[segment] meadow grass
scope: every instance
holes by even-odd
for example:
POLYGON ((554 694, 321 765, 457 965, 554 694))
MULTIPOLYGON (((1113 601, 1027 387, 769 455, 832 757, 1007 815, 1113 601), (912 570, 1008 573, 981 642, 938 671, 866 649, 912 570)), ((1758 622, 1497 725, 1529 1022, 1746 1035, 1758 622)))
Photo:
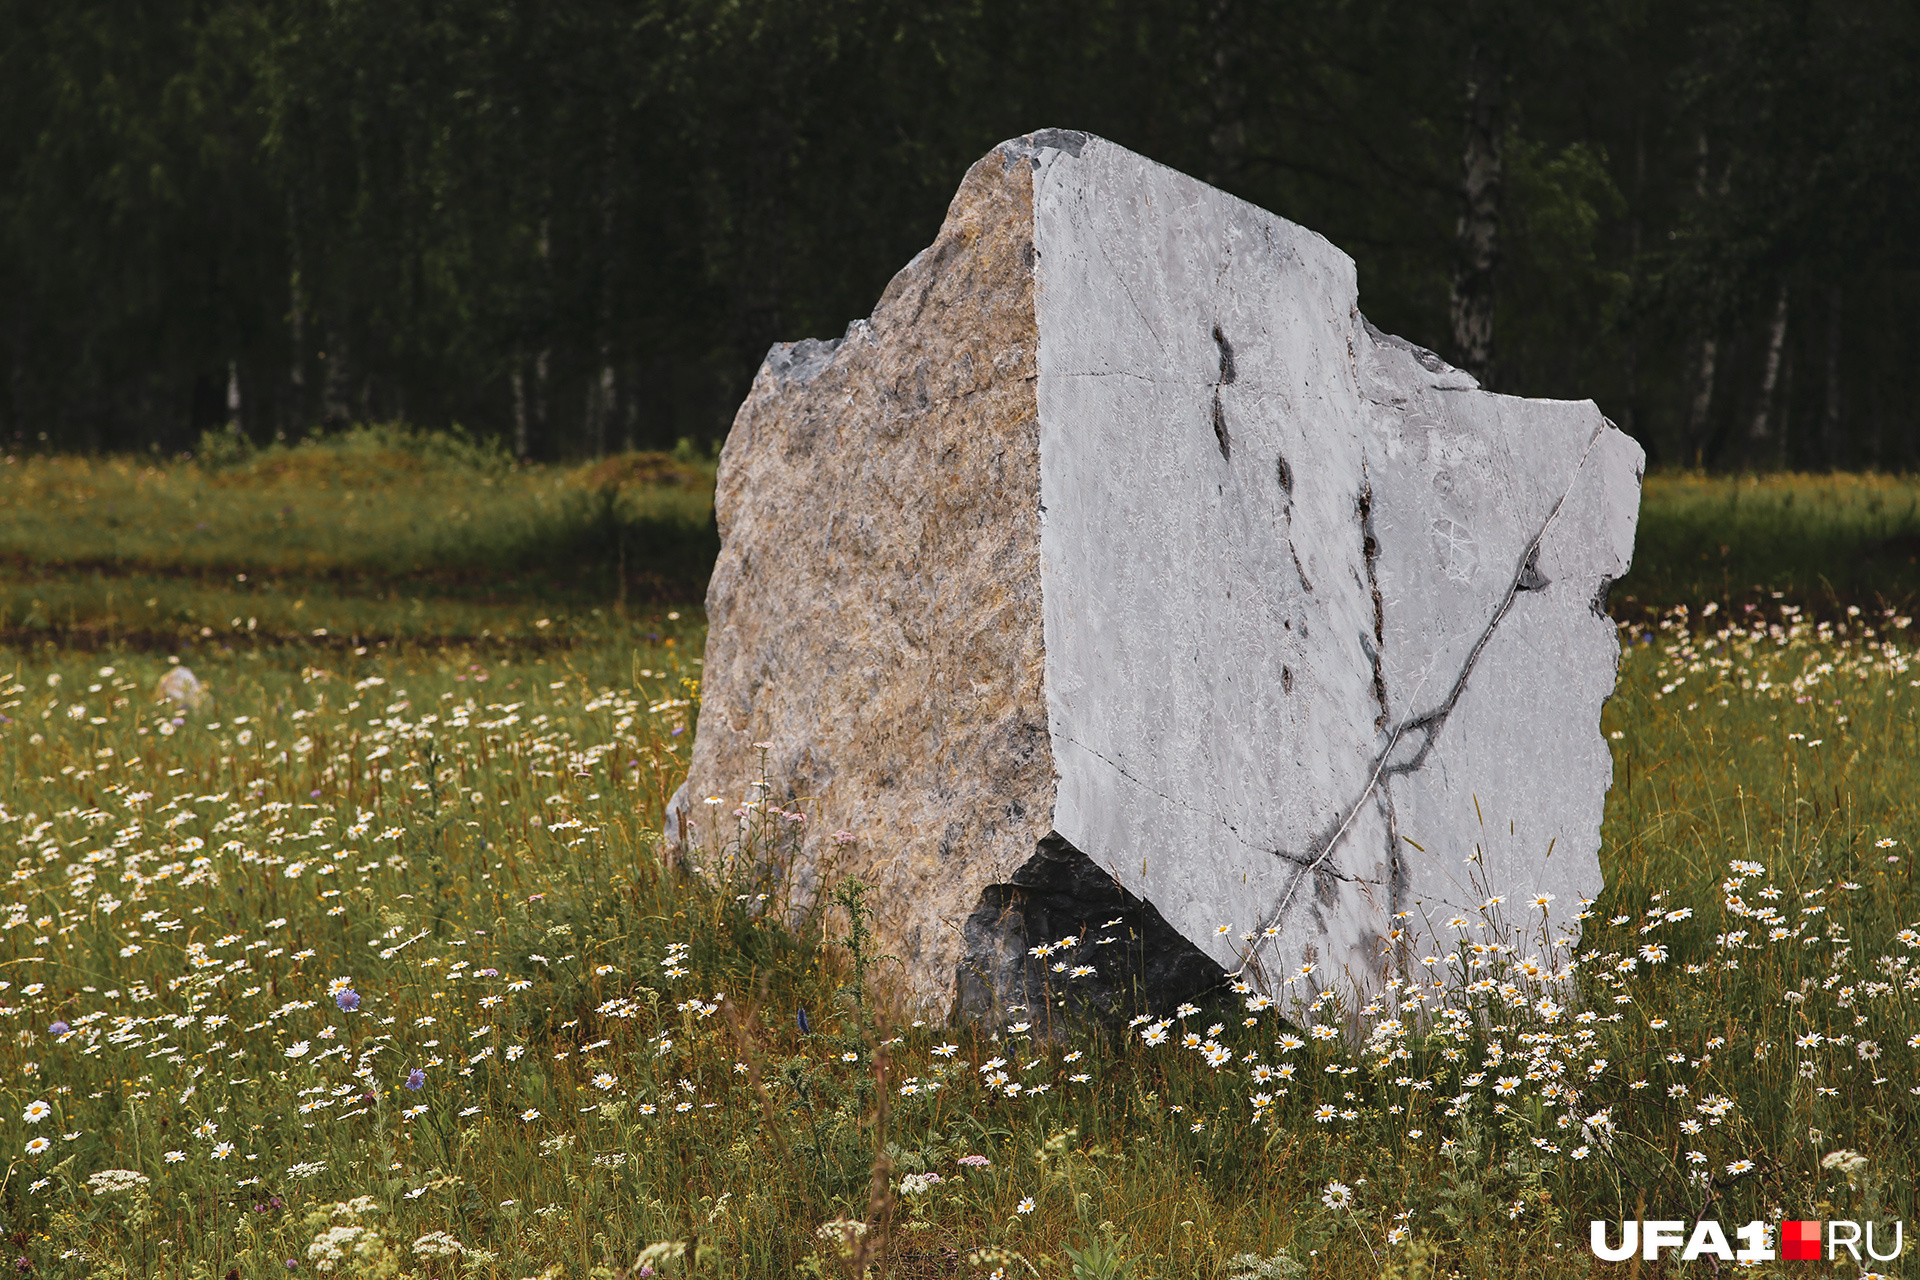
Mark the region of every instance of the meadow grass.
MULTIPOLYGON (((0 644, 169 646, 181 638, 263 640, 312 637, 438 640, 540 639, 534 620, 590 619, 632 604, 699 601, 718 545, 712 518, 714 461, 693 449, 625 455, 575 466, 516 465, 497 449, 446 433, 368 426, 291 445, 244 452, 214 434, 194 459, 0 455, 0 644)), ((1882 475, 1715 476, 1673 471, 1647 476, 1632 572, 1613 588, 1619 615, 1653 619, 1667 607, 1792 601, 1832 618, 1852 604, 1871 611, 1920 609, 1920 479, 1882 475)))
POLYGON ((1833 618, 1850 605, 1878 611, 1890 607, 1912 612, 1920 601, 1920 478, 1874 474, 1779 474, 1734 476, 1673 472, 1646 476, 1632 572, 1615 587, 1616 606, 1644 616, 1681 603, 1696 611, 1711 603, 1757 603, 1780 596, 1833 618))
MULTIPOLYGON (((1448 928, 1457 941, 1373 1003, 1300 975, 1271 1000, 1247 990, 1054 1042, 1021 1031, 991 1039, 891 1000, 888 963, 864 936, 861 886, 796 915, 758 874, 803 823, 748 777, 737 781, 737 883, 707 884, 665 859, 654 834, 697 727, 700 623, 693 609, 590 610, 470 642, 444 640, 466 603, 430 599, 429 629, 361 642, 187 627, 78 652, 41 638, 0 660, 0 833, 14 859, 0 902, 0 1223, 22 1267, 47 1275, 612 1277, 644 1274, 1142 1277, 1594 1275, 1589 1218, 1912 1219, 1920 1075, 1920 930, 1911 883, 1920 791, 1909 617, 1770 599, 1714 601, 1623 623, 1621 686, 1603 721, 1616 757, 1601 854, 1608 882, 1576 948, 1539 934, 1532 903, 1494 902, 1448 928), (209 692, 197 711, 158 697, 178 658, 209 692)), ((1670 1260, 1637 1268, 1649 1276, 1707 1267, 1670 1260)), ((1095 936, 1056 946, 1063 970, 1095 936)), ((218 583, 226 617, 247 584, 218 583)))
POLYGON ((365 427, 296 445, 171 460, 8 455, 0 465, 0 636, 19 644, 43 637, 84 645, 216 628, 279 637, 365 630, 382 637, 511 634, 526 622, 515 610, 594 607, 700 598, 717 544, 712 527, 713 463, 694 452, 625 455, 578 467, 516 466, 502 453, 444 433, 365 427), (426 605, 436 601, 460 610, 428 617, 426 605))
MULTIPOLYGON (((8 1034, 0 1046, 9 1167, 0 1201, 30 1263, 48 1273, 263 1276, 319 1266, 343 1238, 342 1275, 595 1276, 645 1264, 714 1275, 839 1274, 866 1241, 893 1274, 1186 1275, 1285 1274, 1588 1275, 1587 1217, 1911 1217, 1918 1015, 1910 886, 1916 690, 1899 618, 1825 628, 1784 613, 1702 633, 1679 621, 1627 636, 1621 691, 1606 713, 1618 759, 1603 856, 1609 879, 1576 956, 1528 935, 1529 904, 1491 904, 1393 998, 1358 1010, 1368 1034, 1350 1043, 1340 988, 1283 1010, 1247 993, 1056 1044, 889 1016, 881 962, 863 989, 848 944, 851 885, 836 909, 783 927, 750 896, 684 878, 662 860, 653 833, 694 724, 692 647, 579 650, 519 661, 424 649, 207 653, 197 669, 213 700, 195 713, 154 698, 165 656, 31 656, 5 682, 0 824, 17 855, 3 903, 8 1034), (1822 1170, 1834 1151, 1861 1152, 1860 1168, 1822 1170)), ((743 779, 744 867, 792 825, 743 779)))

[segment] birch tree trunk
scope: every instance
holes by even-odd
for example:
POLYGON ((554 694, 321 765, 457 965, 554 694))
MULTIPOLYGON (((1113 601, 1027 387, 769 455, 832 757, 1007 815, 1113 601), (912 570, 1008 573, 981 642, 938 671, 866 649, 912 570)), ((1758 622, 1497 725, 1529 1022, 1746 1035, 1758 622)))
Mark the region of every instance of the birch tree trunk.
POLYGON ((536 355, 534 367, 533 429, 539 439, 546 441, 548 434, 548 382, 551 348, 544 348, 536 355))
POLYGON ((1500 219, 1504 169, 1503 149, 1504 107, 1501 75, 1479 43, 1470 52, 1466 100, 1462 193, 1463 207, 1457 230, 1457 253, 1451 293, 1451 325, 1453 342, 1463 367, 1489 389, 1494 381, 1494 340, 1495 272, 1500 256, 1500 219))
MULTIPOLYGON (((1630 292, 1637 297, 1642 287, 1643 210, 1646 188, 1646 158, 1644 108, 1636 102, 1633 131, 1634 149, 1633 180, 1629 226, 1629 254, 1628 267, 1630 292)), ((1632 326, 1627 330, 1624 357, 1625 399, 1622 418, 1625 432, 1637 440, 1641 438, 1638 416, 1638 362, 1641 339, 1638 326, 1632 326)))
POLYGON ((1883 403, 1878 379, 1869 379, 1867 386, 1869 415, 1868 419, 1869 429, 1866 450, 1866 463, 1869 470, 1878 471, 1881 465, 1883 449, 1883 403))
POLYGON ((287 428, 296 428, 306 414, 305 329, 306 302, 304 294, 301 245, 295 200, 290 193, 287 200, 287 215, 289 254, 289 307, 288 314, 289 336, 289 403, 282 417, 281 439, 285 437, 287 428))
POLYGON ((1845 443, 1841 428, 1842 399, 1840 379, 1843 304, 1842 288, 1836 284, 1830 288, 1825 359, 1825 410, 1822 428, 1822 448, 1828 465, 1836 469, 1845 463, 1845 443))
MULTIPOLYGON (((1682 453, 1696 465, 1702 464, 1708 423, 1711 413, 1717 362, 1717 345, 1713 317, 1709 314, 1700 320, 1692 379, 1693 395, 1689 410, 1682 453)), ((1709 143, 1703 130, 1696 134, 1696 199, 1704 210, 1708 198, 1709 184, 1708 177, 1709 143)))
POLYGON ((1694 392, 1689 410, 1687 429, 1687 450, 1696 466, 1702 463, 1707 428, 1711 412, 1717 361, 1717 338, 1708 330, 1699 336, 1694 373, 1694 392))
POLYGON ((1795 364, 1792 349, 1788 347, 1784 357, 1776 425, 1778 455, 1783 466, 1791 466, 1791 452, 1790 448, 1795 364))
POLYGON ((338 326, 329 325, 327 350, 322 353, 326 363, 321 392, 323 422, 330 427, 342 426, 350 419, 350 365, 348 357, 348 338, 338 326))
POLYGON ((590 394, 589 447, 595 456, 605 456, 608 451, 609 425, 616 412, 616 381, 612 358, 613 311, 616 286, 615 236, 617 204, 616 186, 619 158, 615 111, 609 102, 603 133, 603 168, 600 206, 601 232, 598 333, 599 374, 597 386, 590 394))
POLYGON ((1780 286, 1773 315, 1769 326, 1767 350, 1756 409, 1749 426, 1749 440, 1755 442, 1765 441, 1770 436, 1770 422, 1774 397, 1777 385, 1788 318, 1789 296, 1787 285, 1783 282, 1780 286))
POLYGON ((626 376, 627 387, 626 394, 620 398, 622 413, 621 417, 622 425, 621 448, 623 452, 632 452, 636 447, 638 419, 637 397, 635 387, 635 378, 630 365, 626 376))
POLYGON ((237 437, 243 434, 242 417, 242 396, 237 361, 229 360, 229 377, 226 391, 227 429, 229 434, 237 437))
POLYGON ((524 371, 522 367, 522 355, 516 343, 510 376, 513 406, 514 438, 513 449, 515 458, 523 462, 529 459, 527 399, 524 371))
MULTIPOLYGON (((535 313, 539 333, 551 335, 553 311, 552 293, 550 220, 542 216, 536 248, 535 288, 536 294, 535 313)), ((551 346, 543 346, 534 357, 532 407, 530 429, 532 438, 540 441, 543 449, 548 448, 548 380, 551 352, 551 346)), ((531 456, 533 443, 529 439, 527 456, 531 456)))
MULTIPOLYGON (((587 393, 587 447, 595 457, 606 456, 608 441, 608 423, 615 411, 615 382, 614 371, 610 364, 603 363, 597 379, 589 385, 587 393)), ((606 353, 603 343, 602 354, 604 361, 606 353)))

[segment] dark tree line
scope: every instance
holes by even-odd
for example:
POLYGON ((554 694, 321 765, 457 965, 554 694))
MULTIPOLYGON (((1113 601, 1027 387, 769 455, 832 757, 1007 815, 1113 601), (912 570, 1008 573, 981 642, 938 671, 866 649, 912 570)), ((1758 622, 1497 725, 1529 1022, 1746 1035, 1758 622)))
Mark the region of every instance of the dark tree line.
POLYGON ((1323 232, 1360 262, 1363 307, 1378 324, 1438 349, 1500 391, 1593 398, 1659 460, 1729 466, 1915 465, 1920 11, 1904 0, 1566 0, 722 0, 0 0, 0 431, 18 447, 175 450, 224 427, 264 442, 363 418, 462 424, 531 456, 572 456, 721 436, 767 344, 838 333, 932 235, 963 169, 997 140, 1044 126, 1086 128, 1323 232))

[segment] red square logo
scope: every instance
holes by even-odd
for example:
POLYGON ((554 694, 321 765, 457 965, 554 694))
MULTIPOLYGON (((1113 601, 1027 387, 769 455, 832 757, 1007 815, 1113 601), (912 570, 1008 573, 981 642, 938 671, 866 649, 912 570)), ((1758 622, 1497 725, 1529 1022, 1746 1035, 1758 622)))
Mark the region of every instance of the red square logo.
POLYGON ((1822 1251, 1822 1225, 1820 1221, 1791 1220, 1783 1222, 1781 1230, 1781 1256, 1783 1260, 1820 1260, 1822 1251))

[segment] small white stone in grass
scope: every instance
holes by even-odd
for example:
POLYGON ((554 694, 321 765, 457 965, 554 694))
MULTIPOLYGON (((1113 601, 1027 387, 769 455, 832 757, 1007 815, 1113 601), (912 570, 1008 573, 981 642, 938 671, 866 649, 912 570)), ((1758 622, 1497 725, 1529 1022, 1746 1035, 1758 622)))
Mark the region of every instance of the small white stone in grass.
POLYGON ((174 703, 188 711, 200 711, 210 699, 210 692, 189 668, 182 666, 174 666, 161 677, 156 687, 156 696, 174 703))

